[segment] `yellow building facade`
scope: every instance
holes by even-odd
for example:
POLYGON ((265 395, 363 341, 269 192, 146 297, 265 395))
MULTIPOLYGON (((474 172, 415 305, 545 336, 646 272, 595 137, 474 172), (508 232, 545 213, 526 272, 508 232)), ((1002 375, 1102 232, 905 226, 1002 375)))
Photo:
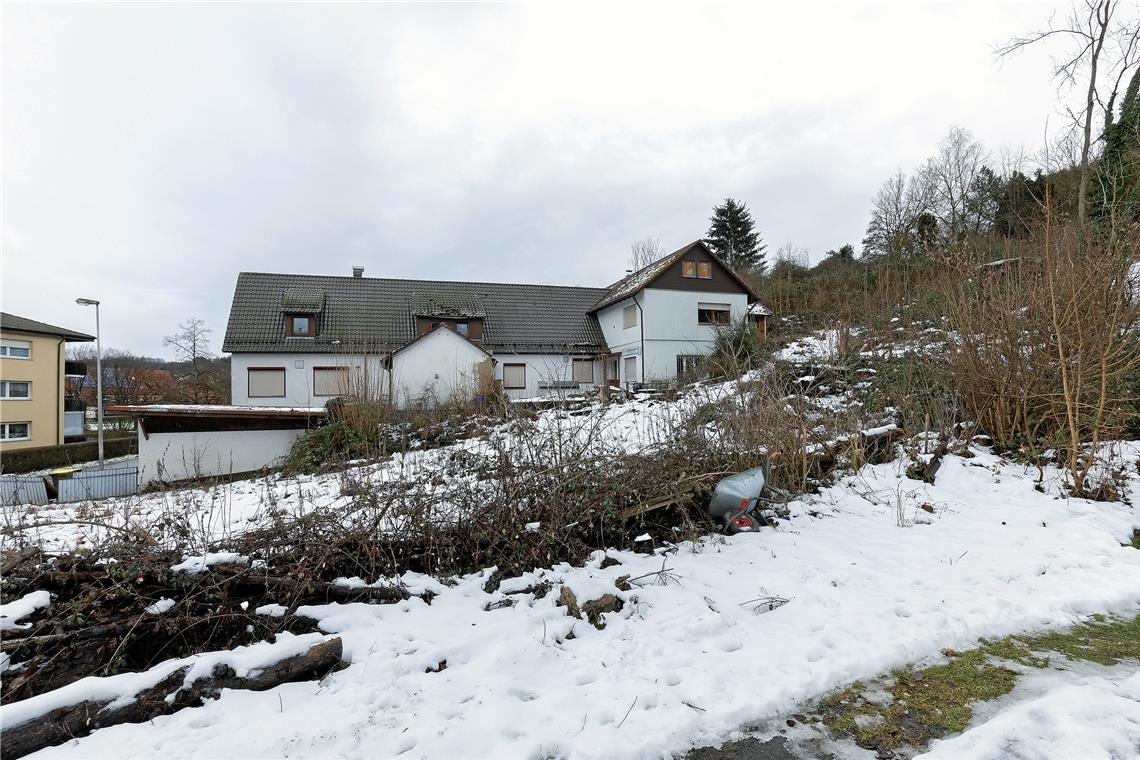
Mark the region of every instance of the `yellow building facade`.
POLYGON ((93 336, 6 313, 0 313, 0 453, 23 448, 60 444, 64 443, 65 347, 68 342, 86 342, 94 340, 93 336))

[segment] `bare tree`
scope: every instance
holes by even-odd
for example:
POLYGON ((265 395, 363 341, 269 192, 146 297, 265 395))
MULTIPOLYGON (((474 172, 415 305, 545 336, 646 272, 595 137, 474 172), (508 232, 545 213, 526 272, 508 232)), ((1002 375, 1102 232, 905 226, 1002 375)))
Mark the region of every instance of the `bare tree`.
POLYGON ((776 261, 787 263, 806 268, 809 263, 809 250, 805 247, 798 246, 791 241, 786 241, 777 249, 776 256, 776 261))
POLYGON ((922 172, 931 193, 932 209, 948 239, 955 239, 969 231, 976 231, 969 218, 971 210, 975 203, 972 196, 989 159, 989 155, 985 148, 968 130, 954 126, 941 142, 936 153, 927 162, 922 172))
POLYGON ((922 172, 910 178, 900 169, 880 187, 872 201, 871 217, 863 244, 864 253, 872 255, 902 255, 914 252, 919 216, 929 212, 931 205, 931 190, 928 177, 922 172))
POLYGON ((179 332, 163 338, 163 344, 173 350, 177 362, 182 365, 176 373, 181 397, 188 402, 196 404, 217 402, 221 396, 220 389, 221 380, 211 352, 209 336, 212 331, 206 327, 205 322, 198 318, 190 318, 179 324, 179 332))
POLYGON ((630 246, 630 253, 628 261, 630 269, 637 271, 660 259, 665 255, 658 240, 649 236, 632 242, 630 246))
POLYGON ((1065 56, 1054 60, 1052 74, 1061 89, 1067 90, 1085 79, 1084 108, 1077 112, 1067 111, 1081 138, 1080 147, 1077 222, 1081 227, 1086 223, 1094 126, 1099 114, 1102 126, 1111 123, 1113 109, 1120 85, 1129 69, 1137 64, 1140 44, 1140 18, 1119 18, 1120 0, 1078 0, 1062 23, 1056 23, 1051 19, 1046 28, 1011 40, 997 50, 999 57, 1007 57, 1031 45, 1056 37, 1068 39, 1072 45, 1065 56))

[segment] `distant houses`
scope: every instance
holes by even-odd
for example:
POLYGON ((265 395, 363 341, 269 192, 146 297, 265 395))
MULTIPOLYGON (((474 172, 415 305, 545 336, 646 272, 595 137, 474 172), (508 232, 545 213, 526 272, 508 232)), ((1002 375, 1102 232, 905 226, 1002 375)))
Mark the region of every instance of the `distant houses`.
POLYGON ((331 398, 348 393, 386 399, 400 406, 444 402, 458 394, 475 395, 493 385, 515 399, 606 385, 635 385, 675 379, 699 357, 712 352, 717 331, 744 320, 763 338, 768 313, 749 286, 698 240, 604 288, 525 284, 368 278, 356 267, 350 277, 246 272, 238 276, 223 349, 231 354, 231 396, 233 405, 305 407, 322 406, 331 398))

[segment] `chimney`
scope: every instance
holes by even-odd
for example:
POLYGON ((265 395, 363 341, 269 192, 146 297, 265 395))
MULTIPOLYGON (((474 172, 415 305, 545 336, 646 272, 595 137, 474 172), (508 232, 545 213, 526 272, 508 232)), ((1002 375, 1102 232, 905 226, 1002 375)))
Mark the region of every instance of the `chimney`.
POLYGON ((352 266, 352 276, 355 278, 362 278, 364 270, 364 267, 360 266, 352 266))

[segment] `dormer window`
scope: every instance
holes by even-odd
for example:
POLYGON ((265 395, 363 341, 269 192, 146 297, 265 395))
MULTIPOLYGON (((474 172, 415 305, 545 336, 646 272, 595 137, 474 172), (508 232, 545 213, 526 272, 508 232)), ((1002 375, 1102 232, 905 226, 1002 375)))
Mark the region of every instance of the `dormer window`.
POLYGON ((316 333, 316 320, 314 315, 299 315, 295 314, 286 316, 286 334, 290 337, 314 337, 316 333))
POLYGON ((455 315, 415 315, 415 330, 417 336, 422 336, 442 326, 474 342, 480 342, 483 336, 483 317, 457 314, 455 315))

